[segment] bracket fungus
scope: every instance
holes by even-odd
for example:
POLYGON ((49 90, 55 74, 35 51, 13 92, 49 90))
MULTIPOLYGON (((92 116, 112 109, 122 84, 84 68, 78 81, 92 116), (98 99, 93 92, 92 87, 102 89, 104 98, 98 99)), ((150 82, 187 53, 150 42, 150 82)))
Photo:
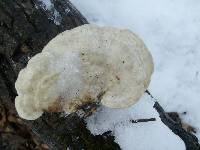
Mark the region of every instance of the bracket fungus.
POLYGON ((153 72, 153 61, 150 53, 142 41, 135 34, 128 30, 124 30, 110 27, 100 27, 93 25, 84 25, 73 29, 63 32, 50 41, 44 48, 42 52, 30 59, 26 68, 20 71, 15 85, 18 95, 15 100, 15 106, 20 117, 30 120, 34 120, 40 117, 44 111, 51 112, 59 112, 63 111, 67 113, 76 112, 79 107, 88 103, 100 103, 108 107, 115 108, 123 108, 128 107, 136 103, 142 95, 148 86, 153 72))

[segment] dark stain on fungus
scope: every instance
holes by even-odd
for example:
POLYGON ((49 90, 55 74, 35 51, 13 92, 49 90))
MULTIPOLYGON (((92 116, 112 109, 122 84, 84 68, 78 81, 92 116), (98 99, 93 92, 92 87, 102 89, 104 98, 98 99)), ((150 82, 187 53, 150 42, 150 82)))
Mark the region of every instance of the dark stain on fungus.
POLYGON ((61 103, 62 99, 60 96, 52 105, 47 108, 48 109, 43 111, 50 112, 62 112, 62 108, 61 103))
POLYGON ((97 99, 100 101, 104 95, 105 95, 106 91, 104 91, 100 92, 97 96, 97 99))
POLYGON ((115 76, 118 81, 120 80, 120 77, 117 75, 115 76))

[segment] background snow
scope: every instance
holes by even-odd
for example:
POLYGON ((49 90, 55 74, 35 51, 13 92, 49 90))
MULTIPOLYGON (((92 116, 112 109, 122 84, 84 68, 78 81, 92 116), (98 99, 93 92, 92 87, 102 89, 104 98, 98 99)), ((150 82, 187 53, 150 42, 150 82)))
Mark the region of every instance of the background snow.
MULTIPOLYGON (((153 0, 149 1, 143 0, 71 0, 75 5, 86 17, 90 23, 113 26, 124 28, 128 28, 139 35, 143 39, 153 56, 155 64, 155 70, 149 89, 154 97, 158 98, 161 105, 168 111, 176 111, 181 113, 187 111, 186 115, 182 117, 185 122, 189 123, 198 129, 197 136, 200 140, 200 115, 199 111, 200 103, 200 47, 200 17, 199 13, 200 9, 200 0, 161 0, 163 1, 153 0)), ((160 149, 165 150, 174 149, 183 149, 183 143, 179 140, 175 140, 177 137, 171 134, 165 126, 159 121, 155 123, 149 123, 131 124, 129 123, 116 125, 116 123, 122 120, 127 120, 131 118, 140 118, 157 117, 157 113, 152 110, 152 105, 150 105, 148 100, 144 101, 143 99, 135 106, 131 108, 123 110, 112 110, 104 108, 89 119, 88 124, 89 129, 94 133, 101 133, 109 129, 113 130, 119 144, 125 149, 132 149, 136 143, 138 150, 160 149), (160 145, 164 146, 166 148, 159 148, 160 145), (155 147, 153 143, 160 144, 155 147), (145 145, 148 147, 141 147, 145 145)))
POLYGON ((184 143, 167 128, 161 121, 157 113, 153 108, 154 101, 146 94, 144 94, 139 103, 130 108, 124 109, 112 109, 104 107, 99 111, 87 120, 88 124, 88 128, 92 131, 93 134, 101 134, 108 130, 112 130, 116 138, 116 142, 119 143, 120 147, 125 150, 163 150, 184 150, 185 148, 184 143), (140 123, 135 124, 130 122, 130 119, 152 118, 152 117, 156 118, 156 122, 140 123))

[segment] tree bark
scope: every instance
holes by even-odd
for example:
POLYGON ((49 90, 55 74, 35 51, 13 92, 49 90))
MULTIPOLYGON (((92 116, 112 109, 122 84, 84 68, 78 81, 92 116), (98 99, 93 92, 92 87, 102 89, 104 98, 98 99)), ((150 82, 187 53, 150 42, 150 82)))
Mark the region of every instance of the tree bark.
MULTIPOLYGON (((15 81, 20 70, 25 67, 29 59, 41 51, 46 44, 53 38, 62 31, 71 29, 78 26, 88 23, 87 21, 73 5, 67 0, 52 0, 52 7, 47 9, 41 0, 1 0, 0 3, 0 102, 8 109, 13 110, 14 115, 17 115, 14 105, 14 100, 17 94, 15 88, 15 81)), ((23 120, 24 127, 30 128, 41 140, 48 144, 50 148, 56 150, 73 149, 77 150, 80 149, 110 149, 108 150, 116 149, 120 149, 118 145, 114 141, 114 137, 108 132, 103 135, 96 136, 92 135, 86 127, 84 120, 80 118, 75 114, 66 117, 61 114, 57 114, 45 114, 40 118, 34 121, 29 121, 23 120)), ((6 148, 1 145, 2 149, 19 149, 18 147, 13 148, 12 144, 7 144, 8 147, 6 148)), ((6 136, 1 136, 2 138, 6 136)))

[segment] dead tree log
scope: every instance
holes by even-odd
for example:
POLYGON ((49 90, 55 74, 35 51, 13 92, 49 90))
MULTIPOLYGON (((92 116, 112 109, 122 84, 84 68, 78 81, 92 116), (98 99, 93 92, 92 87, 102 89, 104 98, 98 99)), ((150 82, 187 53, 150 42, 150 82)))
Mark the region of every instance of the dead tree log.
MULTIPOLYGON (((1 103, 5 105, 7 109, 14 110, 12 111, 16 114, 14 106, 14 100, 17 94, 14 85, 18 74, 21 69, 25 67, 29 59, 30 58, 41 51, 46 44, 54 37, 61 32, 87 23, 87 21, 71 3, 67 0, 52 0, 52 6, 48 8, 39 0, 1 0, 0 3, 0 99, 1 103)), ((73 149, 77 150, 80 149, 120 149, 118 145, 114 141, 114 137, 107 133, 97 136, 92 135, 86 127, 84 121, 75 114, 65 117, 60 114, 47 114, 35 121, 27 121, 23 120, 23 124, 25 124, 27 128, 29 128, 43 141, 48 144, 50 148, 55 150, 73 149)), ((19 147, 13 147, 8 143, 6 148, 0 145, 0 149, 19 149, 19 147)))

